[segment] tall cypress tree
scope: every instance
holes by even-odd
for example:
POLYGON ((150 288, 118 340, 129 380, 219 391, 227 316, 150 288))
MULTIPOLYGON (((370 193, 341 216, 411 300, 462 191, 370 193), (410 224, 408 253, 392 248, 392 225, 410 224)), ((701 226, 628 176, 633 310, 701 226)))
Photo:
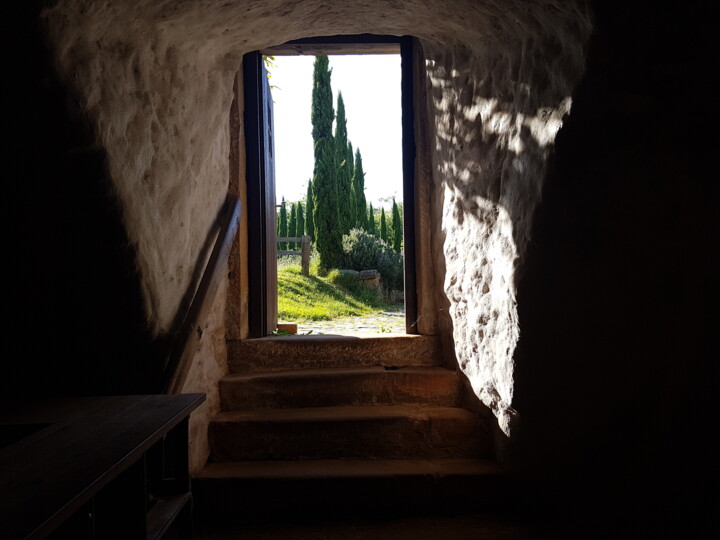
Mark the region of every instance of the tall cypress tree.
MULTIPOLYGON (((297 211, 296 204, 292 202, 288 228, 288 237, 297 237, 297 211)), ((289 249, 293 250, 297 247, 295 242, 289 242, 289 249)))
POLYGON ((392 242, 393 248, 396 252, 400 253, 402 245, 402 240, 403 236, 402 232, 402 222, 398 206, 394 198, 393 197, 392 214, 392 242))
POLYGON ((368 227, 367 232, 373 235, 377 236, 377 230, 375 220, 375 215, 372 203, 370 203, 368 209, 368 227))
POLYGON ((356 206, 357 226, 369 232, 371 232, 368 221, 368 217, 365 211, 366 205, 366 199, 364 191, 364 174, 361 155, 358 148, 355 153, 353 176, 352 182, 353 186, 355 204, 356 206))
POLYGON ((337 99, 337 110, 335 124, 335 148, 336 178, 338 194, 338 201, 343 202, 338 207, 340 235, 346 235, 355 224, 356 218, 356 208, 353 201, 352 184, 352 172, 347 157, 348 140, 347 139, 347 124, 344 101, 339 91, 337 99))
POLYGON ((384 208, 385 207, 381 208, 380 221, 380 237, 383 241, 387 242, 388 240, 388 236, 386 220, 384 209, 384 208))
MULTIPOLYGON (((287 237, 288 230, 287 215, 286 204, 283 196, 281 204, 280 211, 279 237, 287 237)), ((280 250, 287 250, 288 248, 286 242, 282 242, 278 245, 280 250)))
POLYGON ((314 207, 313 218, 317 248, 320 258, 320 267, 326 270, 340 265, 343 252, 342 245, 342 237, 338 222, 338 210, 339 202, 335 174, 335 147, 332 134, 332 126, 334 115, 328 56, 322 55, 316 57, 314 64, 311 112, 312 131, 315 157, 313 184, 313 201, 314 207))
POLYGON ((316 240, 315 239, 315 233, 313 216, 314 212, 314 205, 313 192, 312 179, 308 179, 308 184, 306 198, 306 211, 305 228, 306 234, 310 236, 312 241, 316 240))

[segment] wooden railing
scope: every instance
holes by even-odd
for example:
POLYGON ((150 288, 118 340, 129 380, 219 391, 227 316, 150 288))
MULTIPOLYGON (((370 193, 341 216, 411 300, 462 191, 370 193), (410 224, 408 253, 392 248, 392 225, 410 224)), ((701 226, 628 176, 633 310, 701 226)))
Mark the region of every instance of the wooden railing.
POLYGON ((209 313, 227 261, 230 248, 238 229, 241 212, 241 205, 238 196, 228 196, 216 226, 211 231, 211 235, 217 231, 217 238, 190 306, 165 364, 162 377, 163 391, 170 394, 179 393, 182 389, 191 366, 192 360, 203 332, 202 327, 209 313))
POLYGON ((300 237, 277 237, 277 243, 301 243, 301 251, 293 250, 277 250, 278 255, 301 255, 301 269, 302 275, 309 275, 309 269, 311 245, 311 237, 307 235, 304 235, 300 237))

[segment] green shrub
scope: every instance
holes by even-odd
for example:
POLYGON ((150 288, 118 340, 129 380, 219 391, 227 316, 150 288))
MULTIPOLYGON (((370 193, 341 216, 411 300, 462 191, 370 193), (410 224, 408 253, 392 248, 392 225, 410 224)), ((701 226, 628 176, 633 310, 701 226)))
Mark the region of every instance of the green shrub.
POLYGON ((328 282, 340 287, 348 292, 354 298, 369 306, 376 308, 381 308, 385 306, 378 290, 373 288, 369 288, 364 285, 353 275, 343 274, 334 269, 329 273, 327 278, 328 282))
POLYGON ((401 255, 393 250, 392 246, 375 236, 361 229, 352 229, 348 235, 343 236, 344 263, 347 268, 359 271, 364 270, 376 270, 380 272, 383 287, 386 291, 403 289, 403 260, 401 255))
POLYGON ((404 282, 403 277, 403 258, 401 254, 397 252, 388 244, 387 246, 379 256, 376 269, 380 272, 382 281, 386 290, 395 290, 402 291, 404 282))

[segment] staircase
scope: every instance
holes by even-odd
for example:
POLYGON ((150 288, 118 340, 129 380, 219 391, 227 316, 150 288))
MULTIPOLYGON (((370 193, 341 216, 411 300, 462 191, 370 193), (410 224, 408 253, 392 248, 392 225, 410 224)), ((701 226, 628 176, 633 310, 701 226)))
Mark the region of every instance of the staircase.
POLYGON ((503 470, 489 458, 492 446, 477 415, 458 406, 459 380, 456 372, 439 366, 438 340, 427 336, 397 335, 374 337, 324 336, 277 336, 231 343, 229 352, 231 373, 219 382, 222 410, 209 424, 210 459, 203 471, 192 482, 198 520, 257 520, 315 516, 327 518, 348 515, 454 510, 465 504, 474 509, 496 499, 504 483, 503 470))

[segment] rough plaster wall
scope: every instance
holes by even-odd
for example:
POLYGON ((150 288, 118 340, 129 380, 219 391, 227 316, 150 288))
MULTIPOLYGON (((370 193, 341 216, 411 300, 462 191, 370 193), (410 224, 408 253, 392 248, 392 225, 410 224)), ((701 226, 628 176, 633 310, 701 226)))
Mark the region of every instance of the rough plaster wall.
POLYGON ((513 355, 521 328, 518 320, 515 293, 522 255, 531 234, 532 213, 540 199, 547 158, 564 116, 570 112, 572 90, 583 70, 584 44, 589 34, 589 19, 580 12, 539 12, 514 24, 522 31, 501 42, 482 41, 465 50, 429 44, 424 46, 430 85, 430 117, 435 119, 433 154, 436 214, 441 216, 445 273, 443 286, 448 298, 457 361, 468 378, 475 394, 494 411, 502 431, 510 437, 515 412, 513 408, 513 355))
POLYGON ((544 163, 563 115, 568 112, 572 86, 582 69, 582 47, 590 28, 582 2, 552 0, 520 1, 501 0, 373 0, 299 1, 135 0, 120 3, 109 0, 58 0, 43 17, 56 50, 59 69, 76 89, 97 130, 99 142, 107 151, 113 180, 123 205, 129 236, 136 242, 150 321, 159 334, 169 329, 189 283, 201 246, 228 188, 228 114, 232 98, 232 79, 245 52, 299 38, 320 35, 367 33, 418 36, 428 57, 430 124, 436 123, 432 150, 435 211, 437 216, 436 255, 447 257, 443 304, 450 303, 457 358, 478 396, 493 409, 508 434, 512 399, 512 354, 518 334, 514 287, 518 264, 529 235, 529 224, 540 193, 544 163))
POLYGON ((229 142, 227 119, 231 89, 213 72, 226 73, 238 68, 236 63, 224 64, 224 58, 183 39, 178 29, 157 19, 143 17, 141 2, 134 10, 131 2, 59 2, 45 13, 45 21, 55 43, 60 67, 79 92, 83 107, 94 121, 98 141, 108 152, 110 170, 119 199, 122 203, 129 237, 136 243, 149 321, 157 334, 163 334, 171 328, 182 298, 192 281, 201 249, 227 190, 227 157, 229 142))
POLYGON ((203 339, 199 343, 195 359, 181 392, 186 393, 206 393, 206 401, 191 414, 189 422, 189 466, 191 475, 199 472, 205 464, 209 455, 209 449, 207 435, 207 429, 210 419, 220 411, 220 399, 217 381, 228 373, 227 353, 224 318, 225 306, 228 284, 227 280, 223 280, 218 291, 215 304, 207 321, 203 328, 203 339))

